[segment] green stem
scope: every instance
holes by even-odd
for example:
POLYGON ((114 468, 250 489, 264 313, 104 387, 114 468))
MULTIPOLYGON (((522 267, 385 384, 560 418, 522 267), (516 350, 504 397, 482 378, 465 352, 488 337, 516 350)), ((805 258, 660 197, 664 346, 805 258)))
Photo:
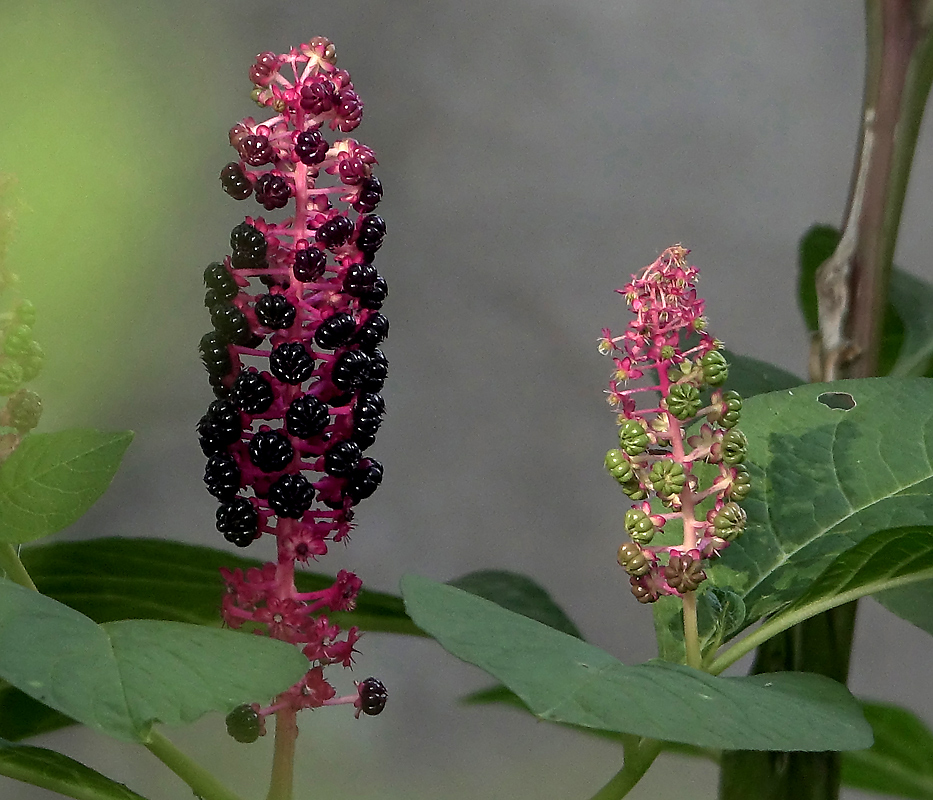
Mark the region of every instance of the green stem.
POLYGON ((292 800, 294 767, 295 745, 298 733, 295 710, 287 708, 276 712, 275 742, 272 771, 267 800, 292 800))
POLYGON ((19 557, 16 548, 11 544, 3 542, 0 546, 0 568, 8 579, 23 587, 34 591, 38 591, 36 586, 28 573, 19 557))
POLYGON ((683 609, 684 635, 687 665, 696 669, 702 669, 702 657, 699 644, 699 638, 697 622, 697 600, 695 592, 686 592, 683 598, 683 609))
POLYGON ((225 787, 210 773, 173 745, 164 735, 152 729, 143 744, 161 761, 190 787, 196 796, 205 800, 242 800, 239 796, 225 787))
POLYGON ((625 743, 624 766, 590 800, 618 800, 626 796, 631 789, 638 783, 661 751, 663 743, 657 740, 644 738, 633 737, 625 743))

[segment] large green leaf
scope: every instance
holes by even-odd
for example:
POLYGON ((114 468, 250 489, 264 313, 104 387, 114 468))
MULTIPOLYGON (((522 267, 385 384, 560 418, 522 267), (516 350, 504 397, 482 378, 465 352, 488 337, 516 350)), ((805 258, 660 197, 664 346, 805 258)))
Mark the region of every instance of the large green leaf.
POLYGON ((0 775, 35 785, 77 800, 146 800, 140 795, 131 791, 125 786, 60 753, 51 750, 30 746, 19 745, 0 739, 0 775))
POLYGON ((131 432, 108 433, 92 430, 69 430, 57 433, 28 435, 0 468, 0 542, 15 543, 29 542, 67 527, 81 517, 108 487, 132 438, 131 432))
POLYGON ((741 678, 720 678, 689 668, 661 662, 628 667, 598 648, 458 589, 415 576, 406 576, 401 583, 406 606, 414 621, 456 657, 483 668, 517 694, 540 719, 709 747, 732 749, 797 750, 857 749, 869 746, 872 735, 855 702, 842 685, 818 676, 799 673, 782 673, 741 678))
POLYGON ((797 376, 772 364, 747 356, 741 355, 726 349, 724 353, 729 365, 729 378, 724 388, 738 392, 745 399, 760 394, 795 387, 806 382, 797 376))
POLYGON ((0 579, 0 676, 28 695, 94 729, 120 739, 135 741, 143 740, 154 721, 175 725, 195 720, 208 711, 228 712, 240 703, 271 697, 296 682, 307 669, 307 659, 293 646, 274 639, 180 623, 138 620, 97 624, 85 616, 49 598, 0 579))

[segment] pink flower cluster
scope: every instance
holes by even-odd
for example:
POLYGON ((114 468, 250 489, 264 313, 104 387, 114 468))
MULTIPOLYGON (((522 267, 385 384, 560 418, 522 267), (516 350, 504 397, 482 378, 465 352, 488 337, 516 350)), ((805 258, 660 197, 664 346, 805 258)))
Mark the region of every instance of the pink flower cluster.
POLYGON ((696 589, 706 577, 702 562, 715 556, 744 531, 746 516, 739 504, 748 494, 751 483, 744 462, 748 442, 736 427, 743 403, 737 393, 720 389, 728 376, 728 366, 717 341, 707 333, 703 302, 696 294, 697 269, 686 262, 687 249, 675 244, 621 290, 635 316, 620 337, 605 328, 598 347, 603 354, 612 354, 615 368, 608 390, 609 402, 619 415, 619 447, 606 453, 605 467, 634 503, 625 515, 624 526, 631 540, 619 546, 618 559, 629 575, 633 594, 642 603, 654 602, 662 595, 681 596, 696 589), (673 520, 682 527, 683 540, 677 545, 651 546, 650 541, 673 520), (686 430, 705 418, 693 436, 686 430))

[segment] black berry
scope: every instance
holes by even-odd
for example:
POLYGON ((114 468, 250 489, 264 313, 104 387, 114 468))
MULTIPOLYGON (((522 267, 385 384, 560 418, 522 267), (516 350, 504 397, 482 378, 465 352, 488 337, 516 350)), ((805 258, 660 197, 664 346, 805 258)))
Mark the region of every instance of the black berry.
POLYGON ((265 294, 258 299, 255 305, 255 312, 258 320, 264 327, 275 329, 287 329, 294 323, 296 312, 295 306, 290 303, 282 294, 265 294))
POLYGON ((315 281, 323 275, 326 265, 326 253, 318 248, 313 247, 296 251, 293 272, 295 279, 304 282, 310 282, 315 281))
POLYGON ((230 538, 235 535, 252 535, 251 542, 258 534, 258 512, 251 502, 245 498, 238 497, 228 503, 221 505, 216 512, 216 527, 229 541, 240 546, 246 546, 230 538))
POLYGON ((236 306, 229 304, 222 304, 211 309, 211 322, 218 334, 226 341, 241 346, 254 343, 255 335, 244 312, 236 306))
POLYGON ((202 360, 212 380, 218 380, 231 372, 233 367, 227 344, 216 332, 211 332, 204 335, 200 341, 199 348, 202 360))
POLYGON ((217 400, 210 405, 206 413, 200 420, 197 426, 201 448, 204 453, 209 456, 221 451, 238 440, 242 433, 242 425, 239 412, 232 402, 225 400, 217 400))
POLYGON ((325 160, 329 145, 319 130, 314 130, 310 131, 304 131, 296 136, 295 153, 303 164, 311 166, 321 163, 325 160))
POLYGON ((314 340, 322 349, 334 349, 346 345, 356 331, 356 321, 351 314, 340 312, 321 322, 314 335, 314 340))
POLYGON ((355 504, 371 496, 380 485, 383 477, 383 468, 380 462, 373 459, 366 459, 370 463, 357 466, 350 475, 346 489, 346 493, 355 504))
POLYGON ((224 300, 229 300, 236 296, 239 290, 234 278, 224 264, 217 262, 212 262, 205 270, 203 276, 205 287, 214 291, 217 297, 224 300))
POLYGON ((367 213, 374 210, 382 198, 383 194, 383 188, 380 180, 375 176, 370 176, 363 181, 358 195, 352 206, 355 211, 362 213, 367 213))
POLYGON ((339 390, 350 391, 358 387, 365 378, 370 359, 365 353, 355 350, 351 350, 342 354, 334 363, 331 375, 332 382, 339 390))
POLYGON ((206 465, 203 479, 209 493, 221 501, 230 501, 235 497, 240 488, 241 472, 233 457, 225 453, 216 453, 210 457, 206 465))
POLYGON ((354 228, 353 223, 345 216, 340 215, 324 223, 317 231, 315 237, 316 241, 329 248, 336 248, 346 243, 352 235, 354 228))
POLYGON ((359 297, 371 289, 379 276, 375 267, 371 264, 366 263, 364 264, 354 264, 349 267, 346 273, 344 280, 343 291, 355 297, 359 297))
POLYGON ((377 276, 372 286, 359 295, 359 304, 361 308, 366 308, 376 310, 381 308, 388 294, 388 287, 385 279, 381 276, 377 276))
POLYGON ((369 356, 369 362, 365 370, 364 377, 360 384, 361 388, 367 392, 379 392, 383 387, 388 374, 388 360, 381 350, 375 349, 369 356))
POLYGON ((301 518, 305 512, 311 508, 314 500, 314 489, 312 485, 302 474, 286 474, 277 479, 271 486, 268 493, 268 501, 275 512, 278 516, 297 519, 301 518))
POLYGON ((384 408, 380 395, 360 392, 353 410, 353 418, 351 439, 363 449, 370 447, 375 441, 376 435, 381 425, 384 408), (378 398, 378 403, 371 399, 378 398))
POLYGON ((359 683, 358 689, 360 700, 360 710, 367 715, 378 715, 383 711, 387 703, 388 695, 387 689, 382 682, 372 676, 359 683))
POLYGON ((223 190, 230 196, 237 200, 242 200, 247 198, 252 194, 253 188, 251 183, 237 162, 230 162, 220 171, 220 178, 223 190))
POLYGON ((330 418, 326 404, 311 394, 306 394, 292 401, 286 413, 285 422, 288 433, 300 439, 309 439, 321 433, 326 427, 330 418))
POLYGON ((310 378, 314 369, 314 360, 301 342, 283 342, 274 348, 270 356, 270 369, 273 375, 282 382, 292 385, 297 385, 310 378))
POLYGON ((251 369, 240 372, 232 388, 231 399, 240 410, 248 414, 261 414, 268 410, 274 399, 274 394, 270 382, 265 377, 251 369))
POLYGON ((292 462, 294 455, 294 450, 287 437, 279 431, 266 429, 260 431, 254 435, 249 444, 249 453, 251 462, 262 471, 268 473, 276 472, 284 469, 292 462))
POLYGON ((384 238, 386 234, 386 225, 384 220, 381 216, 373 214, 364 216, 361 221, 356 241, 357 248, 365 253, 373 254, 382 246, 384 238))
POLYGON ((360 345, 361 349, 369 351, 377 347, 387 338, 389 331, 389 320, 382 314, 377 312, 370 315, 361 326, 354 337, 354 341, 360 345))
POLYGON ((362 456, 361 447, 353 441, 343 441, 335 444, 326 451, 324 459, 324 470, 327 474, 335 476, 347 476, 357 464, 362 456))
POLYGON ((232 229, 230 244, 233 250, 232 265, 235 269, 259 269, 266 266, 265 258, 267 249, 267 245, 264 235, 254 227, 244 222, 232 229))
POLYGON ((251 166, 257 167, 274 161, 275 157, 275 153, 267 137, 263 135, 252 134, 244 137, 240 140, 238 150, 244 161, 251 166))
POLYGON ((268 172, 259 176, 255 184, 255 198, 267 211, 285 207, 288 203, 292 193, 291 187, 287 179, 274 173, 268 172))

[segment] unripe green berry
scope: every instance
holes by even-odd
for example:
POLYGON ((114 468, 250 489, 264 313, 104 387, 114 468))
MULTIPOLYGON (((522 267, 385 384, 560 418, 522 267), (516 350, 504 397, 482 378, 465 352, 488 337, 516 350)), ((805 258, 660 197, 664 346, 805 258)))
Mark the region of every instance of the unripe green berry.
POLYGON ((33 391, 28 389, 21 389, 10 397, 4 410, 3 416, 8 420, 11 427, 15 428, 18 433, 23 434, 27 433, 37 426, 42 412, 41 398, 33 391))
POLYGON ((660 360, 669 360, 675 356, 676 352, 674 347, 670 345, 663 345, 660 351, 660 360))
POLYGON ((625 543, 619 547, 617 557, 618 563, 632 576, 641 576, 647 574, 650 570, 650 565, 644 553, 637 543, 625 543))
POLYGON ((746 467, 742 464, 738 464, 733 467, 735 475, 729 487, 726 492, 726 498, 731 501, 742 502, 748 495, 751 489, 751 477, 746 467))
POLYGON ((668 498, 681 492, 685 486, 686 477, 683 464, 668 460, 660 460, 653 463, 649 476, 654 491, 662 498, 668 498))
POLYGON ((748 444, 748 440, 740 430, 734 428, 724 433, 721 445, 722 461, 730 466, 734 466, 743 462, 746 456, 748 444))
POLYGON ((722 403, 725 409, 719 416, 718 422, 721 427, 729 429, 733 428, 739 421, 743 404, 741 396, 737 392, 730 390, 726 390, 722 396, 722 403))
POLYGON ((619 428, 619 438, 621 449, 630 456, 637 456, 644 452, 647 448, 650 442, 649 436, 642 425, 636 420, 627 419, 619 428))
POLYGON ((23 382, 23 368, 19 363, 9 360, 0 361, 0 395, 12 395, 20 386, 23 382))
POLYGON ((630 482, 633 477, 633 473, 631 465, 624 455, 621 450, 615 449, 608 451, 605 458, 605 466, 610 475, 620 484, 624 484, 630 482))
POLYGON ((712 350, 704 355, 700 360, 699 364, 702 368, 704 380, 709 386, 719 386, 727 380, 728 376, 728 364, 725 358, 719 350, 712 350))
POLYGON ((245 704, 237 707, 226 716, 227 733, 237 741, 243 743, 254 743, 264 731, 261 718, 253 706, 245 704))
POLYGON ((701 406, 700 391, 691 384, 677 384, 672 386, 665 400, 667 408, 678 420, 683 421, 693 417, 701 406))
POLYGON ((733 502, 728 502, 717 512, 712 521, 716 536, 720 537, 726 541, 731 542, 743 533, 746 525, 746 513, 739 505, 733 502))
POLYGON ((622 484, 622 490, 631 500, 636 501, 644 500, 648 495, 647 489, 643 487, 637 478, 633 478, 632 481, 622 484))
POLYGON ((656 527, 649 515, 639 508, 631 508, 625 513, 624 523, 626 530, 634 542, 643 545, 649 544, 657 531, 656 527))
POLYGON ((28 353, 34 340, 31 328, 23 323, 12 327, 7 330, 3 340, 3 349, 6 354, 14 358, 28 353))
POLYGON ((31 327, 35 325, 36 319, 36 309, 33 303, 27 300, 21 300, 14 311, 15 319, 20 323, 31 327))

